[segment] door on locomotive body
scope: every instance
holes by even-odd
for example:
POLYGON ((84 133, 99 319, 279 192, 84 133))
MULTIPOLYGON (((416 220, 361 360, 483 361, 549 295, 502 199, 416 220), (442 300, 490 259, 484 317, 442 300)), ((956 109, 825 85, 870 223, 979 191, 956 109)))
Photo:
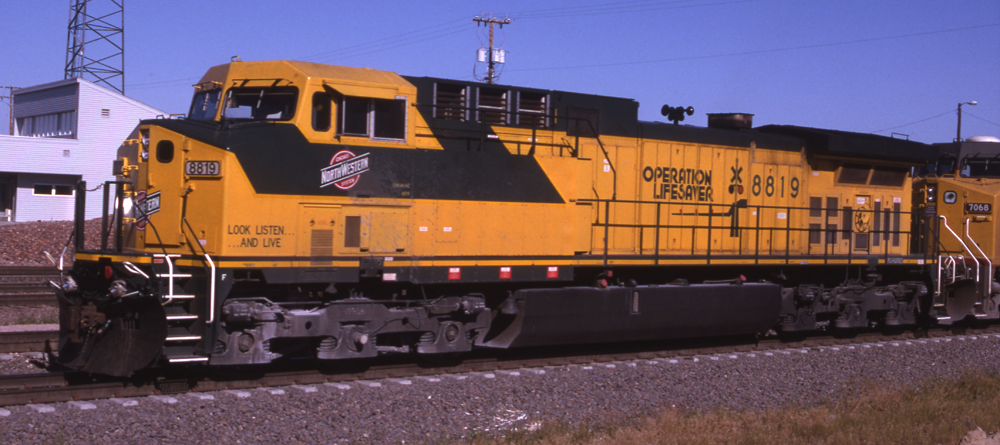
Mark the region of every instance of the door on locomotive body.
POLYGON ((837 176, 837 185, 843 187, 840 212, 840 234, 837 249, 839 254, 862 255, 902 255, 907 253, 910 242, 909 235, 910 215, 903 210, 911 192, 909 188, 908 173, 902 168, 875 166, 843 165, 837 176))
POLYGON ((376 256, 386 256, 403 255, 407 254, 410 243, 409 217, 410 207, 406 205, 394 206, 345 206, 339 209, 340 217, 339 229, 334 231, 334 236, 340 239, 333 244, 337 252, 345 255, 376 256))
POLYGON ((627 159, 632 152, 620 153, 618 147, 604 145, 604 151, 598 144, 581 143, 581 157, 592 159, 593 170, 592 189, 595 194, 593 198, 601 201, 595 206, 595 220, 592 233, 592 248, 595 253, 603 253, 606 247, 609 253, 631 253, 634 249, 635 230, 632 226, 634 222, 634 212, 630 214, 628 204, 616 202, 607 203, 615 196, 620 200, 632 200, 631 195, 623 195, 620 166, 619 158, 627 159), (605 224, 609 224, 607 246, 605 245, 605 224))
POLYGON ((907 234, 910 230, 910 215, 903 214, 904 202, 909 202, 908 192, 904 192, 901 186, 899 191, 880 192, 881 198, 875 198, 873 204, 873 218, 871 226, 872 236, 872 243, 871 250, 872 254, 881 254, 900 255, 908 252, 908 245, 912 244, 913 239, 907 239, 907 234))
POLYGON ((910 253, 910 247, 912 243, 912 216, 910 212, 912 199, 912 183, 908 169, 902 168, 886 168, 876 167, 872 173, 870 184, 879 187, 877 194, 881 196, 881 200, 876 199, 874 206, 877 220, 873 222, 872 228, 879 236, 873 235, 872 254, 903 255, 910 253))
POLYGON ((637 201, 638 185, 641 173, 638 161, 639 150, 634 146, 620 144, 609 149, 609 154, 614 153, 612 160, 614 162, 618 199, 627 202, 617 202, 612 205, 611 218, 612 228, 609 234, 610 242, 610 251, 617 253, 628 254, 638 253, 639 234, 637 229, 639 214, 637 201))
POLYGON ((343 240, 340 213, 341 207, 337 205, 331 205, 303 203, 300 207, 299 231, 298 257, 308 257, 308 262, 300 266, 317 267, 323 267, 332 266, 336 242, 343 240))
POLYGON ((156 230, 143 230, 143 246, 168 247, 178 247, 185 240, 181 225, 181 217, 185 187, 184 165, 188 139, 154 124, 148 126, 150 153, 134 199, 134 204, 144 215, 137 218, 141 225, 145 227, 151 226, 156 230))
POLYGON ((800 229, 805 223, 802 195, 804 189, 803 162, 801 153, 751 148, 750 157, 747 213, 750 219, 746 226, 752 229, 744 236, 743 243, 746 251, 764 256, 772 255, 779 256, 800 254, 808 233, 800 229))

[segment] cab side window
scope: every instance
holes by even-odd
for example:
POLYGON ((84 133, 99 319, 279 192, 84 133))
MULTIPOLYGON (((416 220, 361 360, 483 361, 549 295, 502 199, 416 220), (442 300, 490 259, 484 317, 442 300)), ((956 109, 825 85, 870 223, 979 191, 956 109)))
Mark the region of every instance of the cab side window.
POLYGON ((367 137, 371 139, 400 141, 406 139, 406 125, 407 121, 406 110, 406 100, 396 99, 384 99, 366 98, 345 96, 342 100, 340 110, 338 114, 338 132, 343 135, 367 137))
POLYGON ((312 98, 312 126, 314 130, 323 132, 327 131, 331 128, 332 102, 328 94, 324 92, 315 92, 312 98))

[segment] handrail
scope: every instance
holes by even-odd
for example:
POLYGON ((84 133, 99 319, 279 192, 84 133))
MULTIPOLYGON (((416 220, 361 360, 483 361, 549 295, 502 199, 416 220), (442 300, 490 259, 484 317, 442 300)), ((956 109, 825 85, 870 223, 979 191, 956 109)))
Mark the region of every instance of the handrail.
MULTIPOLYGON (((167 297, 166 301, 161 304, 165 306, 172 302, 174 295, 174 277, 175 277, 173 265, 171 258, 181 256, 178 254, 154 254, 154 258, 159 257, 164 258, 168 268, 168 272, 167 276, 168 280, 168 288, 166 297, 167 297)), ((157 276, 162 277, 162 274, 157 276)))
MULTIPOLYGON (((987 263, 987 271, 992 271, 993 269, 991 260, 984 252, 970 235, 970 223, 971 219, 967 218, 965 222, 965 236, 979 252, 987 263)), ((984 292, 980 295, 985 297, 991 295, 992 279, 986 280, 983 289, 984 292)))
POLYGON ((943 220, 944 226, 959 242, 976 263, 976 269, 975 282, 978 284, 980 280, 980 265, 979 261, 968 247, 964 241, 951 229, 947 222, 947 219, 945 215, 939 215, 939 219, 943 220))
POLYGON ((937 275, 937 279, 935 282, 935 297, 940 296, 942 289, 942 269, 947 268, 951 270, 951 275, 953 278, 948 284, 952 284, 954 282, 954 278, 957 275, 956 262, 953 256, 949 255, 939 255, 938 260, 937 275))
POLYGON ((216 266, 207 253, 203 254, 210 267, 211 272, 209 302, 209 317, 206 321, 207 324, 214 322, 216 291, 216 266))
MULTIPOLYGON (((665 239, 663 231, 686 231, 691 233, 681 236, 686 240, 693 240, 698 230, 710 232, 707 243, 685 241, 684 249, 692 255, 703 254, 710 263, 720 253, 752 256, 755 265, 765 260, 765 256, 781 257, 785 264, 798 263, 800 256, 811 256, 825 264, 830 264, 832 253, 842 254, 849 261, 876 256, 890 263, 890 257, 919 255, 930 266, 940 259, 928 257, 924 250, 911 250, 911 240, 918 234, 902 227, 889 226, 877 231, 886 235, 884 239, 885 246, 871 242, 855 252, 854 235, 861 233, 851 230, 842 236, 843 229, 838 228, 836 232, 847 244, 841 248, 838 241, 830 239, 830 227, 815 228, 791 223, 793 219, 806 221, 806 213, 817 209, 810 207, 777 206, 696 202, 682 202, 651 200, 617 200, 585 198, 576 202, 594 204, 598 210, 590 224, 603 232, 603 246, 595 243, 594 253, 602 256, 606 265, 613 262, 610 246, 611 229, 635 229, 638 243, 635 248, 638 255, 649 255, 654 264, 662 264, 664 253, 677 250, 681 247, 661 247, 661 241, 665 239), (644 216, 642 220, 612 223, 609 217, 616 205, 636 205, 644 216), (710 238, 719 233, 730 234, 731 240, 718 247, 710 238), (896 247, 890 246, 892 233, 903 235, 903 242, 896 247), (694 220, 676 221, 672 215, 668 221, 663 213, 683 217, 698 217, 694 220), (821 234, 816 243, 806 238, 806 234, 816 231, 821 234), (770 223, 767 215, 774 212, 781 213, 783 217, 770 223), (802 240, 802 244, 793 246, 792 241, 802 240), (648 249, 649 243, 643 239, 653 241, 652 247, 648 249), (763 246, 768 238, 773 244, 763 246), (724 222, 715 220, 723 217, 724 222)), ((900 212, 911 218, 924 218, 924 212, 900 212)), ((826 213, 831 209, 821 209, 826 213)))
POLYGON ((124 190, 123 186, 132 183, 125 181, 106 181, 104 184, 103 196, 101 237, 101 252, 108 251, 108 239, 110 232, 107 221, 109 206, 109 197, 110 187, 112 184, 116 185, 115 195, 116 204, 115 219, 114 223, 115 227, 115 243, 114 247, 116 252, 121 252, 123 249, 123 231, 124 205, 124 190))
MULTIPOLYGON (((469 107, 450 105, 438 105, 416 104, 417 107, 436 109, 458 110, 504 114, 508 116, 512 115, 519 116, 530 116, 532 121, 532 148, 530 153, 534 153, 538 118, 543 117, 543 123, 549 119, 562 119, 575 122, 576 133, 575 137, 577 146, 573 153, 574 157, 579 156, 580 121, 585 122, 599 146, 610 168, 613 178, 613 191, 612 200, 617 200, 617 172, 606 148, 600 138, 600 134, 589 119, 580 117, 558 116, 554 114, 544 114, 532 112, 511 111, 478 107, 469 107)), ((471 122, 480 121, 480 151, 485 143, 485 130, 488 124, 487 120, 474 118, 465 120, 471 122)), ((567 123, 567 134, 570 126, 567 123)), ((555 146, 557 144, 549 144, 555 146)))

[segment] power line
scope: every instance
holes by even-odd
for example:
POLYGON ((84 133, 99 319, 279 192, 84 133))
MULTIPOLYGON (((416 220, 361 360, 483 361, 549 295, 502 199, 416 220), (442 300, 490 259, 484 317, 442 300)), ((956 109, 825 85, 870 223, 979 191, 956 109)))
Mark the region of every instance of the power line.
POLYGON ((384 45, 381 45, 370 50, 362 52, 349 53, 338 57, 333 57, 333 56, 321 59, 318 61, 327 61, 335 59, 346 59, 366 55, 391 49, 396 49, 402 47, 433 40, 459 33, 467 32, 469 30, 464 25, 450 30, 444 30, 440 31, 435 34, 429 35, 425 38, 404 43, 390 42, 384 45))
POLYGON ((467 30, 466 20, 453 20, 428 27, 376 40, 301 57, 300 60, 309 60, 318 59, 327 60, 334 57, 345 58, 361 55, 434 39, 467 30), (413 39, 418 39, 407 43, 402 43, 413 39), (456 26, 459 22, 464 25, 456 26))
POLYGON ((986 119, 979 117, 967 112, 968 111, 964 111, 963 114, 967 115, 992 125, 1000 127, 1000 124, 986 120, 986 119))
POLYGON ((675 5, 681 3, 688 3, 693 0, 676 0, 666 2, 658 1, 653 4, 641 5, 637 3, 651 3, 647 1, 638 1, 619 3, 612 5, 597 5, 586 7, 578 7, 571 10, 550 9, 524 12, 512 14, 519 20, 528 19, 586 16, 591 15, 601 15, 625 13, 647 12, 670 9, 681 9, 742 3, 755 2, 760 0, 737 0, 687 5, 675 5), (626 6, 630 3, 637 4, 632 6, 626 6))
POLYGON ((900 128, 924 122, 933 119, 955 112, 957 110, 953 109, 940 114, 920 120, 913 122, 893 127, 875 131, 870 133, 879 133, 900 128))
POLYGON ((194 84, 198 81, 199 77, 190 77, 186 78, 181 78, 161 81, 142 83, 130 84, 126 85, 131 89, 145 89, 158 88, 164 86, 183 85, 187 85, 189 86, 194 84))
POLYGON ((1000 26, 1000 22, 992 24, 950 29, 881 37, 877 37, 838 42, 790 47, 720 54, 663 59, 644 61, 623 62, 600 64, 553 67, 512 69, 512 71, 535 71, 593 68, 661 63, 740 56, 809 49, 847 45, 852 44, 930 35, 979 29, 1000 26))

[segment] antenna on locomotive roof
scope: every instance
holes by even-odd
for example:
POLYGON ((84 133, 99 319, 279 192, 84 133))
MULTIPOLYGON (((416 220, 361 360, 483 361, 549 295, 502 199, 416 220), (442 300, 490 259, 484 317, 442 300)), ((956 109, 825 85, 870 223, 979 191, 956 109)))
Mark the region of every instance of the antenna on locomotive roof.
POLYGON ((502 49, 494 49, 494 36, 493 25, 499 24, 501 29, 504 24, 510 24, 511 20, 505 14, 503 19, 499 19, 490 14, 489 17, 484 16, 478 16, 474 17, 473 21, 477 22, 477 28, 480 23, 487 24, 489 28, 489 49, 487 54, 486 49, 480 48, 477 52, 477 62, 488 62, 488 74, 485 79, 489 84, 493 84, 496 77, 499 77, 495 73, 495 64, 505 64, 505 51, 502 49))

